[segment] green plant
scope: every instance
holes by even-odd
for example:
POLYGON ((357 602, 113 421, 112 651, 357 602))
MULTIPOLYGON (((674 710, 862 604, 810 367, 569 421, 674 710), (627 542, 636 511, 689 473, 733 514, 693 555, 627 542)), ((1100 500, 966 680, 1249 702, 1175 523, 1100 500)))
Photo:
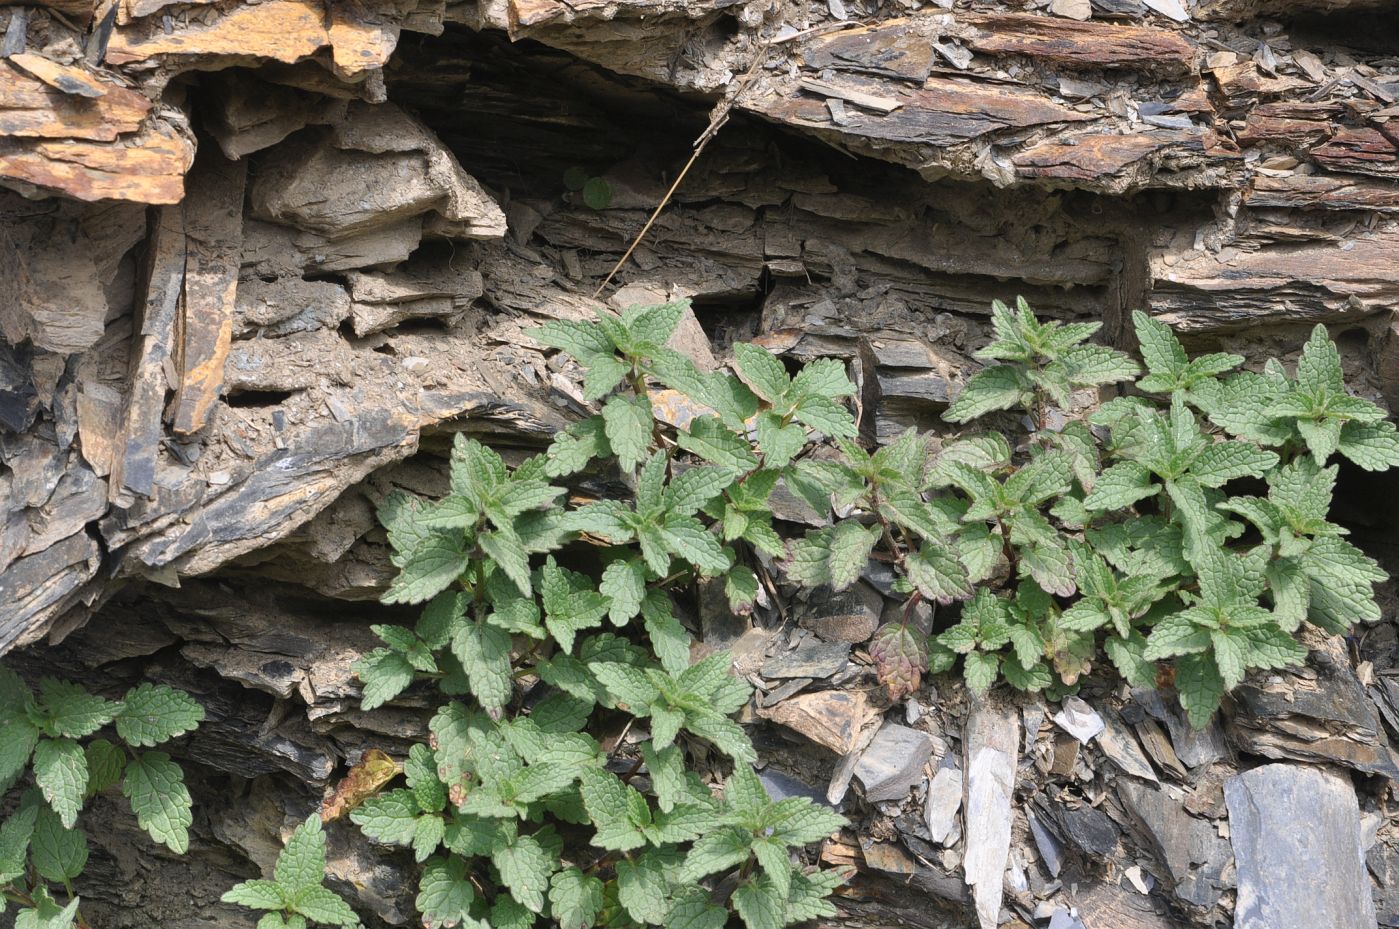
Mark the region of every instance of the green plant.
POLYGON ((531 927, 542 916, 567 929, 648 924, 719 929, 734 908, 751 929, 772 929, 834 912, 826 898, 840 878, 792 864, 792 851, 835 832, 845 820, 801 797, 772 803, 749 766, 756 756, 743 729, 730 717, 749 701, 750 687, 731 675, 727 652, 691 663, 691 638, 676 615, 673 601, 704 577, 722 576, 733 608, 747 611, 758 591, 758 575, 743 559, 749 546, 776 556, 785 550, 764 504, 789 462, 808 443, 807 426, 849 437, 855 421, 836 400, 853 391, 839 363, 818 361, 791 379, 779 361, 759 349, 741 348, 748 385, 730 374, 702 374, 688 358, 665 347, 685 307, 675 302, 584 322, 551 322, 533 334, 541 342, 567 351, 587 368, 584 392, 601 410, 558 436, 547 452, 511 468, 492 450, 458 435, 451 459, 451 493, 437 502, 394 493, 380 507, 399 571, 385 601, 427 604, 415 627, 375 626, 384 644, 357 663, 368 709, 396 696, 417 679, 430 679, 450 698, 431 721, 431 743, 414 746, 404 764, 405 785, 366 799, 350 815, 364 833, 379 842, 410 847, 423 868, 416 904, 425 926, 531 927), (654 419, 652 404, 662 386, 703 404, 707 412, 679 431, 654 419), (629 489, 601 500, 549 483, 591 467, 629 489), (715 792, 689 760, 697 752, 730 759, 732 771, 715 792), (626 731, 643 737, 626 758, 626 731), (745 421, 755 418, 756 445, 746 437, 745 421))
POLYGON ((1038 322, 1022 299, 1014 312, 998 302, 992 316, 995 340, 977 355, 996 362, 973 375, 944 416, 959 424, 1001 410, 1025 410, 1027 425, 1016 448, 1000 432, 953 438, 936 452, 928 437, 909 433, 872 455, 845 441, 838 458, 800 461, 794 467, 854 513, 794 544, 790 576, 806 585, 848 586, 872 554, 890 561, 910 602, 968 600, 956 624, 925 638, 909 619, 882 627, 870 648, 882 679, 895 698, 916 688, 924 672, 950 670, 960 656, 967 686, 982 693, 1000 677, 1016 689, 1061 691, 1074 685, 1102 649, 1127 681, 1141 687, 1170 679, 1192 724, 1202 727, 1250 668, 1277 668, 1301 662, 1306 653, 1293 635, 1304 620, 1333 633, 1380 617, 1372 586, 1387 576, 1327 519, 1338 469, 1325 463, 1337 451, 1364 469, 1381 470, 1399 464, 1399 436, 1378 407, 1345 391, 1338 351, 1322 326, 1315 327, 1292 376, 1274 359, 1261 372, 1235 371, 1245 359, 1221 352, 1190 360, 1170 328, 1138 311, 1133 318, 1147 374, 1124 352, 1085 343, 1099 325, 1038 322), (1124 382, 1136 389, 1102 403, 1073 391, 1124 382))
POLYGON ((323 885, 326 866, 326 839, 319 814, 314 814, 294 830, 278 857, 271 880, 257 879, 241 882, 222 895, 222 901, 266 912, 257 923, 257 929, 306 929, 308 924, 323 924, 353 929, 361 924, 358 917, 344 900, 323 885))
POLYGON ((21 906, 13 924, 19 929, 65 929, 75 924, 85 926, 73 882, 81 875, 88 858, 87 840, 78 825, 78 815, 91 798, 119 783, 139 824, 152 838, 179 854, 187 850, 192 803, 179 766, 163 751, 142 751, 194 730, 204 717, 203 708, 186 693, 164 685, 142 684, 130 690, 121 701, 109 701, 73 683, 52 678, 41 679, 37 698, 16 672, 0 666, 0 791, 9 791, 32 769, 33 788, 25 790, 0 831, 0 913, 12 902, 21 906), (92 737, 110 724, 126 750, 110 739, 92 737), (54 898, 53 885, 62 886, 63 904, 54 898))

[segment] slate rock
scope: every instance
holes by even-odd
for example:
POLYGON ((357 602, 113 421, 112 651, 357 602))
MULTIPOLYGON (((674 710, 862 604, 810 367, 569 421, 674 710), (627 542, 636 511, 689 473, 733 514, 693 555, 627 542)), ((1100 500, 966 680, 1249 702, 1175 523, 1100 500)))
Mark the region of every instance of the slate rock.
POLYGON ((923 778, 923 767, 932 755, 936 746, 935 740, 927 733, 895 723, 886 723, 856 764, 854 772, 864 789, 866 799, 872 802, 904 799, 911 788, 923 778))
POLYGON ((925 804, 925 822, 932 842, 946 845, 950 836, 956 834, 957 814, 961 806, 963 795, 963 776, 955 761, 949 755, 930 781, 925 804))
POLYGON ((1321 768, 1290 764, 1267 764, 1230 779, 1224 786, 1238 882, 1235 929, 1281 929, 1300 926, 1333 929, 1375 929, 1377 919, 1368 876, 1364 870, 1359 809, 1351 779, 1321 768))
POLYGON ((1229 736, 1242 749, 1268 758, 1335 763, 1399 781, 1399 772, 1382 731, 1380 719, 1366 691, 1350 667, 1338 642, 1329 649, 1312 651, 1307 668, 1252 677, 1233 692, 1233 709, 1229 716, 1229 736))
POLYGON ((1104 723, 1100 715, 1082 699, 1077 697, 1069 697, 1064 700, 1062 710, 1053 717, 1055 723, 1081 743, 1088 743, 1103 731, 1104 723))
POLYGON ((878 627, 884 604, 883 597, 871 586, 863 582, 858 582, 844 591, 834 592, 827 588, 817 589, 801 610, 798 619, 799 624, 829 642, 858 644, 867 641, 878 627))
POLYGON ((1022 722, 1018 712, 1003 703, 978 699, 973 701, 963 740, 963 769, 967 775, 966 806, 966 840, 963 864, 966 882, 972 890, 980 929, 994 929, 998 925, 1013 822, 1012 806, 1022 722))
POLYGON ((1097 858, 1106 858, 1115 853, 1120 833, 1108 815, 1101 810, 1085 803, 1075 808, 1041 798, 1036 801, 1037 809, 1063 840, 1072 844, 1090 856, 1097 858))
POLYGON ((1102 714, 1104 728, 1097 738, 1097 747, 1106 757, 1125 773, 1155 783, 1158 779, 1136 738, 1130 729, 1115 712, 1108 710, 1102 714))
POLYGON ((811 637, 803 639, 792 651, 773 656, 764 662, 761 673, 766 678, 825 678, 844 670, 848 662, 850 645, 845 643, 827 643, 811 637))
POLYGON ((1387 929, 1399 928, 1399 850, 1385 843, 1375 843, 1366 854, 1367 867, 1373 877, 1373 896, 1378 925, 1387 929))
POLYGON ((1174 797, 1164 788, 1125 778, 1117 782, 1118 798, 1128 816, 1130 830, 1138 841, 1164 868, 1178 898, 1197 906, 1211 906, 1218 901, 1227 884, 1224 874, 1230 856, 1228 844, 1220 837, 1211 823, 1188 814, 1183 807, 1183 798, 1174 797))

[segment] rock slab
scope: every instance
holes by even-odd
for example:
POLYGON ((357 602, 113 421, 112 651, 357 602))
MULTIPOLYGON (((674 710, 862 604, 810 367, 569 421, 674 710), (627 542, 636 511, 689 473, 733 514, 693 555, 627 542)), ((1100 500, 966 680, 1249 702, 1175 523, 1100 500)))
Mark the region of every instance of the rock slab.
POLYGON ((1235 929, 1295 929, 1300 926, 1333 929, 1374 929, 1377 923, 1369 880, 1365 872, 1358 803, 1351 780, 1319 768, 1286 764, 1268 764, 1226 781, 1225 794, 1238 877, 1235 929))

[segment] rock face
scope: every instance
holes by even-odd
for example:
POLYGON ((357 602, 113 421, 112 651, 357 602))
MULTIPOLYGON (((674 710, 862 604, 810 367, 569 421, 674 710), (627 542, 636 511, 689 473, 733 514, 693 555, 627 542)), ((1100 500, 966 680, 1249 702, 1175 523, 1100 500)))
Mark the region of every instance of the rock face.
MULTIPOLYGON (((158 858, 108 809, 89 869, 103 927, 252 925, 217 897, 234 880, 255 875, 336 774, 370 747, 396 752, 421 734, 426 711, 414 695, 364 715, 349 665, 374 643, 368 625, 412 618, 375 602, 394 571, 373 510, 391 491, 442 492, 451 434, 465 431, 521 458, 589 410, 577 369, 525 337, 528 327, 645 299, 693 299, 678 348, 711 370, 737 339, 756 339, 793 362, 838 358, 858 385, 861 440, 883 444, 909 428, 934 431, 987 339, 990 301, 1022 294, 1049 317, 1097 321, 1120 344, 1135 308, 1171 323, 1196 351, 1278 352, 1321 321, 1339 338, 1349 378, 1366 396, 1399 403, 1399 66, 1375 21, 1380 0, 773 1, 767 0, 218 0, 0 1, 0 653, 30 676, 73 673, 113 690, 146 676, 192 689, 211 719, 182 752, 200 808, 190 859, 158 858), (621 260, 703 135, 709 142, 629 260, 621 260), (709 111, 722 100, 732 118, 708 134, 709 111), (609 196, 584 198, 580 176, 609 196)), ((1398 925, 1399 824, 1382 801, 1399 726, 1399 644, 1392 613, 1354 642, 1318 641, 1307 669, 1250 678, 1219 722, 1198 733, 1155 691, 1124 692, 1095 668, 1077 702, 974 709, 960 683, 939 681, 892 707, 872 678, 864 644, 903 604, 875 569, 851 590, 788 602, 771 590, 752 616, 701 590, 695 627, 707 647, 730 647, 759 693, 748 717, 772 784, 832 799, 855 825, 820 854, 858 873, 839 901, 844 925, 1222 926, 1244 918, 1267 921, 1299 864, 1270 836, 1295 816, 1321 816, 1300 786, 1321 777, 1344 827, 1322 826, 1328 874, 1350 897, 1317 892, 1323 925, 1352 926, 1374 884, 1384 925, 1398 925), (1369 877, 1340 852, 1356 821, 1369 877)), ((332 872, 375 929, 412 922, 412 866, 332 828, 332 872)), ((1339 497, 1352 538, 1394 562, 1395 486, 1343 473, 1339 497)), ((793 528, 822 519, 780 487, 774 515, 793 528)))
POLYGON ((1325 926, 1337 929, 1373 929, 1377 922, 1365 867, 1358 805, 1353 787, 1346 778, 1318 768, 1270 763, 1229 780, 1224 787, 1238 876, 1238 900, 1235 919, 1236 929, 1272 929, 1284 926, 1325 926))

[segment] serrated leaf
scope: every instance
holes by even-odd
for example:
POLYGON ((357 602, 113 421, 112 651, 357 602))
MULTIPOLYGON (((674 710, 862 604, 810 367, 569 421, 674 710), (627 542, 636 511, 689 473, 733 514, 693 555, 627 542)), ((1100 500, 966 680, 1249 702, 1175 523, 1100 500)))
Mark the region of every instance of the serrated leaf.
POLYGON ((1368 423, 1348 422, 1343 426, 1337 450, 1345 457, 1363 469, 1370 471, 1380 471, 1399 466, 1399 436, 1394 423, 1386 421, 1368 423))
POLYGON ((789 573, 793 580, 807 587, 829 586, 838 591, 849 587, 860 575, 878 538, 877 530, 867 529, 855 520, 845 520, 828 529, 819 530, 792 544, 789 564, 789 573))
POLYGON ((472 694, 493 717, 497 719, 513 695, 510 634, 495 626, 467 622, 458 628, 451 639, 451 649, 465 671, 472 694))
POLYGON ((750 389, 762 399, 771 403, 777 403, 784 398, 791 381, 781 361, 763 347, 750 343, 739 342, 733 346, 737 374, 750 389))
POLYGON ((1219 487, 1231 480, 1246 476, 1260 476, 1277 465, 1279 458, 1275 453, 1264 450, 1246 442, 1226 441, 1215 443, 1204 450, 1190 465, 1190 474, 1202 485, 1208 487, 1219 487))
POLYGON ((614 396, 605 403, 601 411, 608 443, 621 466, 628 471, 634 470, 647 456, 652 436, 653 420, 650 405, 638 399, 614 396))
POLYGON ((1141 372, 1139 367, 1126 353, 1101 345, 1082 345, 1070 349, 1062 354, 1060 360, 1068 367, 1070 383, 1076 386, 1097 386, 1115 383, 1135 377, 1141 372))
POLYGON ((451 585, 468 567, 469 557, 459 533, 452 534, 434 533, 403 555, 399 565, 400 571, 381 600, 385 603, 419 603, 428 601, 451 585))
POLYGON ((0 887, 24 875, 30 842, 39 809, 36 804, 13 811, 0 826, 0 887))
POLYGON ((1139 310, 1131 313, 1141 355, 1151 374, 1177 375, 1187 365, 1187 355, 1179 340, 1169 326, 1153 318, 1139 310))
POLYGON ((781 929, 785 925, 786 897, 766 875, 759 875, 742 882, 735 888, 732 899, 733 905, 748 929, 781 929))
POLYGON ((81 746, 72 739, 41 739, 34 749, 33 758, 34 780, 51 808, 57 813, 66 828, 73 828, 78 814, 82 807, 88 778, 86 756, 81 746))
POLYGON ((868 647, 869 653, 875 662, 876 678, 885 688, 891 701, 897 702, 904 697, 917 691, 928 659, 925 637, 905 623, 887 623, 876 632, 868 647))
POLYGON ((740 615, 746 615, 755 601, 758 593, 758 578, 752 569, 738 564, 725 575, 724 588, 727 601, 731 610, 740 615))
POLYGON ((406 789, 396 789, 368 799, 351 812, 350 817, 366 836, 381 843, 393 845, 407 845, 412 841, 421 811, 413 791, 406 789))
POLYGON ((345 901, 332 891, 323 887, 317 886, 305 888, 293 897, 291 903, 292 909, 312 922, 343 927, 350 929, 359 925, 359 920, 351 907, 345 901))
POLYGON ((995 681, 999 668, 999 660, 996 655, 975 651, 971 651, 964 658, 964 677, 968 687, 975 693, 979 695, 986 693, 995 681))
POLYGON ((1152 474, 1144 465, 1133 461, 1124 461, 1113 465, 1096 478, 1092 491, 1083 500, 1084 507, 1091 511, 1114 510, 1123 509, 1143 499, 1156 495, 1161 487, 1152 482, 1152 474))
POLYGON ((514 842, 494 852, 492 860, 500 874, 501 880, 516 901, 532 912, 542 913, 551 877, 557 865, 557 859, 546 850, 534 836, 524 835, 516 838, 514 842))
POLYGON ((662 924, 667 914, 669 890, 665 876, 658 862, 648 853, 635 861, 623 860, 618 862, 616 868, 619 899, 622 905, 633 918, 648 924, 662 924))
POLYGON ((194 730, 204 718, 204 708, 187 693, 168 686, 148 684, 140 685, 126 694, 122 708, 115 720, 116 732, 127 744, 136 747, 151 747, 194 730))
POLYGON ((221 897, 221 902, 238 905, 253 909, 280 911, 286 907, 287 902, 279 884, 270 880, 255 879, 241 882, 228 890, 221 897))
POLYGON ((44 677, 40 683, 39 707, 44 720, 44 729, 47 734, 57 737, 81 738, 91 734, 110 722, 121 707, 121 703, 113 703, 90 693, 73 682, 44 677))
POLYGON ((799 400, 794 409, 794 416, 797 421, 814 430, 827 436, 852 438, 858 433, 854 417, 845 406, 827 398, 815 396, 810 396, 799 400))
POLYGON ((83 831, 65 826, 57 813, 45 807, 39 807, 30 841, 30 860, 36 872, 46 880, 57 882, 69 881, 81 874, 89 855, 86 839, 83 831))
POLYGON ((475 899, 475 892, 466 874, 466 863, 460 859, 433 858, 426 863, 419 881, 419 890, 415 902, 424 929, 449 929, 465 923, 481 925, 470 917, 470 909, 475 899))
POLYGON ((559 929, 589 929, 594 926, 603 904, 603 886, 601 881, 590 875, 585 875, 575 866, 560 871, 552 877, 549 895, 551 916, 558 922, 559 929))
POLYGON ((1206 654, 1190 654, 1177 660, 1175 682, 1181 704, 1192 727, 1196 729, 1204 728, 1218 709, 1225 691, 1224 683, 1212 657, 1206 654))
POLYGON ((677 432, 677 444, 682 448, 716 465, 727 468, 737 473, 743 473, 758 467, 759 462, 748 442, 731 430, 716 417, 702 417, 691 421, 688 429, 677 432))
POLYGON ((704 575, 714 575, 727 570, 731 562, 729 557, 718 538, 693 517, 669 515, 661 528, 661 535, 667 548, 673 553, 693 565, 704 575))
POLYGON ((128 799, 139 824, 156 841, 164 844, 178 855, 188 850, 188 828, 193 822, 191 797, 185 785, 181 768, 166 753, 154 751, 141 754, 128 763, 123 781, 123 793, 128 799))
POLYGON ((650 590, 643 601, 642 608, 643 623, 654 651, 665 669, 672 674, 681 672, 689 663, 691 638, 684 627, 673 615, 668 595, 659 590, 650 590))
POLYGON ((827 358, 813 361, 803 366, 792 380, 791 397, 797 401, 809 397, 821 397, 832 400, 852 395, 856 389, 847 375, 845 363, 837 359, 827 358))
POLYGON ((314 814, 296 828, 280 854, 274 868, 274 878, 292 896, 307 887, 320 885, 324 876, 326 864, 326 840, 319 815, 314 814))
POLYGON ((374 709, 396 697, 414 681, 416 671, 406 657, 388 649, 377 649, 353 664, 352 668, 362 681, 361 709, 366 711, 374 709))
POLYGON ((1009 409, 1020 405, 1030 385, 1021 368, 1010 365, 991 365, 976 373, 967 383, 942 416, 946 421, 957 423, 966 422, 992 411, 1009 409))

